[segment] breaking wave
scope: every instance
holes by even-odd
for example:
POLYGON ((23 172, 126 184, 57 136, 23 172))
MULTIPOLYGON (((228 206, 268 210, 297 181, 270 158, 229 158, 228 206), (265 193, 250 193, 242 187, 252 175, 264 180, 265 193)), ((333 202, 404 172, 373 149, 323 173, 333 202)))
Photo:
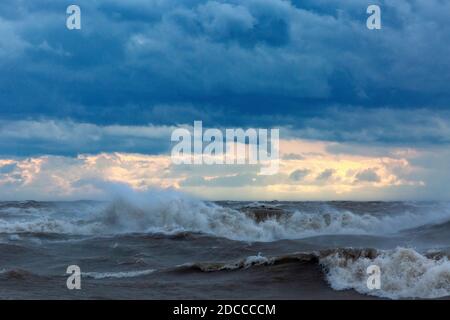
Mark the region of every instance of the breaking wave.
POLYGON ((334 290, 348 290, 352 289, 363 294, 392 299, 413 298, 421 298, 430 299, 450 296, 450 262, 445 254, 438 253, 422 254, 408 248, 399 248, 392 250, 360 249, 342 248, 310 252, 301 252, 282 256, 268 257, 259 255, 251 256, 232 262, 218 262, 212 263, 202 262, 185 264, 178 266, 177 271, 187 270, 204 272, 237 271, 257 266, 268 266, 289 263, 307 263, 322 266, 325 279, 334 290), (369 265, 377 265, 381 271, 381 289, 368 289, 367 280, 369 276, 366 272, 369 265))
POLYGON ((0 219, 0 233, 13 234, 15 235, 25 233, 39 234, 40 233, 44 234, 48 233, 63 234, 73 234, 88 235, 97 233, 105 230, 100 221, 95 222, 71 219, 62 219, 42 216, 44 217, 36 217, 31 220, 17 220, 11 221, 0 219))
POLYGON ((232 270, 247 269, 254 266, 272 264, 273 260, 259 254, 255 256, 249 256, 243 259, 237 261, 225 263, 219 263, 221 262, 213 263, 203 262, 191 263, 187 263, 180 265, 176 268, 177 271, 190 270, 198 270, 204 272, 226 271, 226 270, 230 271, 232 270))
POLYGON ((370 295, 392 299, 411 298, 437 298, 450 296, 450 262, 446 256, 438 255, 423 255, 412 249, 398 248, 394 250, 381 251, 371 250, 349 250, 341 249, 334 253, 320 259, 320 263, 324 266, 327 279, 333 289, 338 290, 353 289, 360 293, 370 295), (381 289, 369 289, 367 285, 367 277, 366 270, 369 265, 377 265, 381 271, 381 289))
POLYGON ((88 215, 82 215, 78 213, 74 216, 51 214, 53 215, 36 215, 31 219, 0 219, 0 233, 14 234, 23 233, 52 233, 89 235, 135 233, 153 233, 172 234, 191 232, 244 241, 272 241, 284 239, 298 239, 321 235, 346 234, 384 235, 429 224, 450 221, 450 212, 448 208, 425 213, 402 212, 395 214, 357 214, 350 211, 330 207, 319 212, 299 210, 286 211, 255 206, 241 210, 223 206, 214 203, 201 201, 173 192, 152 192, 154 193, 133 194, 128 197, 122 197, 107 204, 97 205, 96 209, 88 215))

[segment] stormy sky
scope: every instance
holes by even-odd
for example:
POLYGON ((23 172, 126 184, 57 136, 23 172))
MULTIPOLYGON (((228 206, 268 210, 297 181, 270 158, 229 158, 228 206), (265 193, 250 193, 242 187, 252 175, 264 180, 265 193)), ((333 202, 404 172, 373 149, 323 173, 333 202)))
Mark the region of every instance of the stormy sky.
POLYGON ((450 0, 408 0, 377 1, 355 0, 238 0, 234 1, 162 0, 52 0, 2 0, 0 6, 0 199, 70 199, 102 197, 105 192, 102 182, 123 183, 135 188, 174 188, 208 199, 290 199, 294 200, 367 199, 450 200, 448 164, 450 160, 450 25, 448 21, 450 0), (175 166, 170 162, 170 134, 175 128, 192 126, 197 119, 212 128, 280 128, 282 162, 280 172, 270 177, 260 176, 254 166, 209 167, 175 166), (366 28, 367 7, 373 3, 381 6, 382 30, 370 30, 366 28), (81 7, 82 30, 68 30, 66 9, 71 3, 81 7))

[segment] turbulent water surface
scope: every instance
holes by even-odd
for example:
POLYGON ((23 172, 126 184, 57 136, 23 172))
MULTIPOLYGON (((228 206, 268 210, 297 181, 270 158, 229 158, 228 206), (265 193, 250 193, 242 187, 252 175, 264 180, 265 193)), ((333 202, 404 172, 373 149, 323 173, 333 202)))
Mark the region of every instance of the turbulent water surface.
POLYGON ((176 299, 215 298, 258 299, 291 299, 418 298, 442 298, 450 295, 450 263, 447 258, 450 246, 450 203, 432 202, 204 202, 177 195, 157 194, 149 197, 124 199, 108 202, 0 202, 0 299, 24 298, 29 299, 63 298, 176 299), (82 272, 82 290, 68 290, 66 286, 66 270, 69 265, 78 265, 82 272), (374 263, 381 268, 381 290, 369 290, 366 285, 366 268, 374 263))

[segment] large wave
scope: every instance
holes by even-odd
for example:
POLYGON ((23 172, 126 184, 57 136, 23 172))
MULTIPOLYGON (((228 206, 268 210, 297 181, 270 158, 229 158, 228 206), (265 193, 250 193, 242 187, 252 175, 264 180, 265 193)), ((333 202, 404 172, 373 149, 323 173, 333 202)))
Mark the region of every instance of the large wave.
POLYGON ((236 271, 253 267, 266 267, 277 264, 294 263, 321 265, 327 281, 334 290, 346 290, 353 289, 360 293, 380 297, 393 299, 412 298, 438 298, 450 296, 450 262, 445 254, 439 253, 422 254, 410 248, 398 248, 391 250, 341 248, 319 251, 294 253, 282 256, 267 257, 259 255, 247 257, 236 261, 219 263, 220 262, 209 263, 205 262, 189 263, 178 266, 178 270, 189 270, 205 272, 236 271), (380 279, 380 289, 369 289, 366 282, 369 276, 366 271, 370 265, 377 265, 381 270, 380 279))
POLYGON ((329 207, 319 212, 299 210, 266 216, 262 219, 258 219, 246 212, 209 202, 201 201, 176 192, 155 191, 146 193, 133 193, 119 197, 106 204, 97 205, 95 209, 83 214, 78 211, 73 215, 55 213, 48 215, 43 212, 26 218, 10 219, 0 219, 0 233, 51 233, 93 235, 100 235, 130 233, 162 233, 197 232, 228 239, 246 241, 273 241, 283 239, 298 239, 321 235, 346 234, 384 235, 433 223, 439 223, 450 220, 450 210, 439 210, 425 213, 401 212, 394 214, 357 214, 350 211, 329 207))
POLYGON ((450 296, 450 262, 446 256, 433 256, 421 254, 412 249, 404 248, 398 248, 394 250, 380 251, 359 251, 356 256, 354 251, 342 250, 323 258, 319 261, 326 269, 326 277, 332 288, 338 290, 353 289, 361 293, 371 295, 393 299, 408 298, 436 298, 450 296), (367 276, 366 271, 370 265, 377 265, 381 271, 381 289, 369 289, 366 283, 367 276))

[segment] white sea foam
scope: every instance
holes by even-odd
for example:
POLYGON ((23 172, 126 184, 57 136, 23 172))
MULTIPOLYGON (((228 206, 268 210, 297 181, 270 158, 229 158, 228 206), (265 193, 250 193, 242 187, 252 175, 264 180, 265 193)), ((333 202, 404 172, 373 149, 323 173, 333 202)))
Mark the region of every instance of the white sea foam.
POLYGON ((297 211, 291 214, 281 214, 259 221, 238 210, 190 198, 175 192, 153 192, 151 193, 130 193, 123 195, 106 206, 102 205, 88 215, 78 213, 74 216, 65 215, 33 215, 32 219, 0 219, 0 233, 17 234, 29 232, 92 235, 102 235, 126 233, 160 233, 171 234, 181 232, 198 232, 235 240, 254 241, 272 241, 282 239, 296 239, 319 235, 342 234, 365 234, 380 235, 394 233, 404 229, 450 220, 450 210, 438 210, 421 214, 408 212, 393 214, 355 214, 349 211, 330 207, 319 212, 309 212, 297 211))
POLYGON ((41 217, 32 217, 26 220, 22 219, 14 220, 8 220, 0 219, 0 233, 13 234, 17 237, 21 233, 48 233, 71 234, 80 234, 85 235, 94 234, 105 229, 100 221, 94 222, 89 222, 80 220, 64 219, 64 217, 58 218, 54 218, 46 216, 41 217))
POLYGON ((225 264, 221 269, 222 270, 229 270, 242 269, 240 268, 246 269, 255 266, 269 264, 272 262, 269 258, 265 257, 260 254, 259 254, 255 256, 249 256, 244 259, 243 260, 232 263, 225 264))
POLYGON ((186 263, 176 266, 179 268, 190 268, 199 269, 202 271, 206 272, 225 271, 229 271, 241 269, 247 269, 254 266, 267 265, 272 264, 274 260, 270 258, 263 256, 259 253, 258 255, 254 256, 249 256, 243 259, 238 260, 233 262, 223 263, 217 263, 213 262, 209 263, 208 262, 202 263, 186 263))
POLYGON ((336 290, 354 289, 359 292, 365 294, 394 299, 407 298, 438 298, 450 295, 450 262, 446 257, 436 258, 429 258, 419 253, 412 249, 398 248, 394 250, 380 251, 375 257, 369 258, 364 256, 353 258, 339 252, 321 259, 321 263, 327 270, 326 277, 332 288, 336 290), (369 265, 376 265, 380 267, 381 271, 381 289, 370 290, 366 285, 367 277, 366 270, 369 265))
POLYGON ((85 272, 81 274, 82 276, 99 280, 101 279, 114 278, 129 278, 138 277, 151 274, 151 273, 155 272, 155 269, 148 269, 146 270, 131 271, 113 272, 85 272))
POLYGON ((11 241, 20 241, 21 239, 21 237, 19 235, 15 234, 11 234, 10 236, 9 234, 8 240, 11 241))
POLYGON ((175 194, 139 201, 122 200, 114 202, 110 207, 105 210, 103 218, 109 229, 119 232, 155 232, 170 233, 187 231, 204 233, 236 240, 255 241, 272 241, 282 239, 296 239, 319 235, 336 234, 369 234, 376 235, 393 233, 405 229, 450 219, 450 212, 445 210, 423 214, 407 212, 393 215, 385 215, 355 214, 349 211, 330 208, 325 213, 319 212, 305 212, 297 211, 291 214, 282 213, 277 216, 270 217, 263 221, 257 221, 243 212, 211 203, 195 200, 175 194))

